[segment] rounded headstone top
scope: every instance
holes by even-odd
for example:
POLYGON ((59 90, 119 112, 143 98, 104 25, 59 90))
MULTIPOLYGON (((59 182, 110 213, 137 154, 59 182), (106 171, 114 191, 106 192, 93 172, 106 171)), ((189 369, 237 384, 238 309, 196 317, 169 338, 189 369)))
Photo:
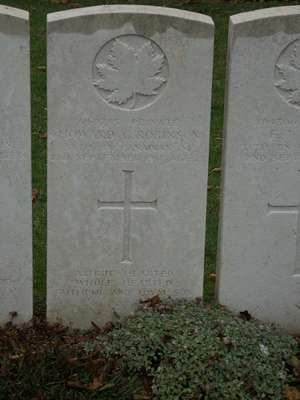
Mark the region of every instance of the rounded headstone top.
POLYGON ((55 22, 62 20, 76 18, 78 17, 110 14, 130 14, 153 15, 171 17, 189 20, 198 22, 209 25, 214 26, 213 20, 208 16, 203 14, 172 8, 151 6, 129 5, 101 5, 103 6, 87 7, 64 11, 57 12, 48 14, 47 19, 48 23, 55 22))
POLYGON ((8 16, 18 18, 18 19, 29 20, 29 14, 27 11, 20 9, 12 7, 1 5, 0 6, 0 15, 8 16))
POLYGON ((282 7, 275 7, 258 10, 247 12, 237 14, 230 17, 230 22, 235 25, 239 24, 248 23, 254 21, 263 19, 267 19, 276 17, 293 16, 300 15, 300 6, 284 6, 282 7))

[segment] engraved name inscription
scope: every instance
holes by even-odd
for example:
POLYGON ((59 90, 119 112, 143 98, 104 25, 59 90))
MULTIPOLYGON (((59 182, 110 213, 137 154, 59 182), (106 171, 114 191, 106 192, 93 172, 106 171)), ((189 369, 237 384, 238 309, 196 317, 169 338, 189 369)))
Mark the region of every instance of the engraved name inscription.
POLYGON ((66 161, 71 160, 84 162, 89 161, 105 160, 110 161, 118 160, 131 161, 139 160, 160 161, 185 161, 187 160, 198 161, 202 151, 202 132, 199 128, 201 120, 195 118, 193 124, 191 124, 192 118, 184 118, 176 120, 150 120, 131 119, 128 121, 111 120, 103 118, 97 123, 88 119, 82 121, 73 129, 53 132, 49 141, 49 161, 66 161))
POLYGON ((261 140, 243 144, 241 148, 243 157, 245 161, 262 162, 291 162, 300 160, 300 137, 299 132, 300 120, 270 119, 271 120, 265 119, 257 122, 254 128, 261 140))

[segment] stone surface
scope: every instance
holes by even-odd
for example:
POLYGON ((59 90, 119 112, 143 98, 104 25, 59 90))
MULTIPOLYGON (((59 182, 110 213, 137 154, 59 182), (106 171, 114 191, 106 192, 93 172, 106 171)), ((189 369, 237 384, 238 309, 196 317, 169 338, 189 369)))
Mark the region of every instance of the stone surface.
POLYGON ((237 15, 232 17, 230 22, 228 76, 224 159, 223 199, 221 217, 218 286, 219 302, 236 311, 248 310, 252 314, 262 320, 279 324, 290 332, 300 332, 300 217, 299 213, 300 201, 300 150, 300 6, 270 9, 237 15))
POLYGON ((29 320, 32 316, 32 250, 31 169, 30 90, 29 17, 27 12, 9 7, 0 6, 0 51, 1 55, 0 76, 0 216, 0 252, 1 256, 0 267, 0 324, 6 323, 10 318, 10 313, 17 312, 17 317, 13 320, 18 323, 29 320))
POLYGON ((134 310, 140 299, 146 299, 158 294, 162 297, 191 298, 202 295, 205 222, 213 44, 213 22, 206 16, 172 9, 141 6, 103 6, 50 14, 48 18, 48 143, 49 180, 48 193, 48 318, 52 321, 61 320, 77 327, 89 327, 91 319, 100 324, 112 319, 116 314, 125 315, 134 310))

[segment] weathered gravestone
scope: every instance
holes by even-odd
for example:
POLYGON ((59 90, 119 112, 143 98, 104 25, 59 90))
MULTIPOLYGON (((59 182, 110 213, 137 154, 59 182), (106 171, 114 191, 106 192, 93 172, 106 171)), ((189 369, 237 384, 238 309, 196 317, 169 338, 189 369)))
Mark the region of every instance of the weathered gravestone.
POLYGON ((59 319, 78 327, 88 327, 91 320, 101 323, 108 321, 116 314, 124 315, 134 310, 139 301, 157 295, 176 298, 193 298, 202 294, 205 220, 213 45, 213 23, 210 18, 199 14, 170 9, 138 6, 103 6, 50 14, 48 18, 48 136, 49 140, 48 233, 48 317, 51 321, 59 319))
POLYGON ((10 320, 10 313, 17 312, 17 316, 13 321, 20 323, 30 319, 32 315, 32 246, 31 191, 31 153, 30 108, 29 21, 28 13, 17 9, 4 6, 0 6, 0 52, 1 56, 0 73, 0 213, 0 252, 1 256, 0 267, 0 325, 10 320))
POLYGON ((235 311, 247 310, 255 316, 263 320, 280 324, 284 328, 292 332, 300 332, 300 132, 300 6, 270 9, 241 14, 232 17, 230 23, 227 101, 225 138, 223 200, 221 217, 218 291, 219 301, 235 311))

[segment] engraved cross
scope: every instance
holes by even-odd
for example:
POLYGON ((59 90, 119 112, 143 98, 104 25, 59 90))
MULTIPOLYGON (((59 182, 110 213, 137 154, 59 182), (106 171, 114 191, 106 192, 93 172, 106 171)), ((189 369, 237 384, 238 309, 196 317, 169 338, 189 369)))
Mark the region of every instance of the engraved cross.
POLYGON ((295 268, 293 276, 294 275, 300 275, 300 214, 299 216, 300 209, 300 205, 298 204, 282 205, 274 205, 269 203, 268 206, 269 214, 296 214, 297 216, 297 228, 296 245, 296 249, 295 268))
POLYGON ((125 183, 124 188, 124 201, 102 201, 98 200, 98 209, 113 210, 123 210, 123 244, 122 263, 132 263, 131 256, 130 238, 131 224, 131 216, 132 210, 157 210, 157 199, 150 201, 132 201, 132 176, 134 171, 130 170, 123 170, 124 174, 125 183))

